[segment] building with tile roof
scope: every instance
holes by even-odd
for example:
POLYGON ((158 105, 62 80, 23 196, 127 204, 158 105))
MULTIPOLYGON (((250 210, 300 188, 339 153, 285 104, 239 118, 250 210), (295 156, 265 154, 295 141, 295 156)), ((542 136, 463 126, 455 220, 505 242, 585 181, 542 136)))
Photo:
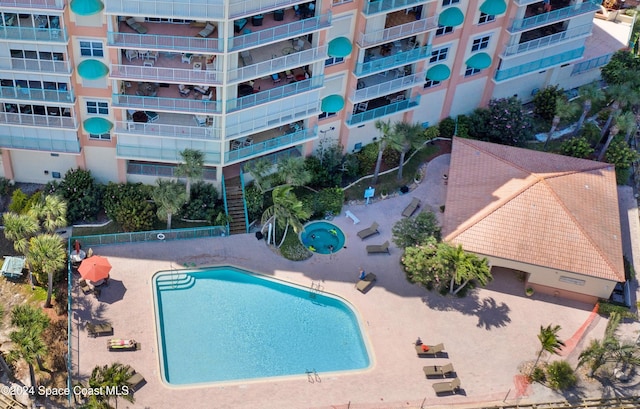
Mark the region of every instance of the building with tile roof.
POLYGON ((443 226, 444 241, 462 245, 465 250, 487 257, 493 265, 521 271, 526 274, 526 285, 542 292, 584 301, 593 301, 598 298, 609 298, 617 282, 625 282, 615 169, 610 164, 467 139, 454 138, 452 149, 443 226))

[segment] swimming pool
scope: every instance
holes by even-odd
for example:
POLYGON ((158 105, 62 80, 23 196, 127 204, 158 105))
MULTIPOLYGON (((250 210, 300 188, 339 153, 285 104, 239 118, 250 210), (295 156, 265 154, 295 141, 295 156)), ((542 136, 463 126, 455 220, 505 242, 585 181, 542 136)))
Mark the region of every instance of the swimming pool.
POLYGON ((164 381, 175 386, 212 382, 294 375, 305 375, 306 371, 327 372, 346 371, 367 368, 370 361, 357 317, 352 308, 340 299, 229 266, 223 266, 201 271, 166 271, 157 273, 153 278, 160 359, 164 381))
POLYGON ((331 223, 323 221, 314 221, 305 225, 303 230, 300 233, 300 240, 306 248, 307 248, 311 251, 322 254, 329 254, 334 253, 342 249, 345 243, 345 236, 341 229, 335 225, 331 223))

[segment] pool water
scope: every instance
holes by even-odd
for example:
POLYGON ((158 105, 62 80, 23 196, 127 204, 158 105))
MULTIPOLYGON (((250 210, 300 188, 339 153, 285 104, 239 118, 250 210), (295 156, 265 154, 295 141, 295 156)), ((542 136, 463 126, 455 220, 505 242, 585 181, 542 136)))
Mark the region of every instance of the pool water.
POLYGON ((300 234, 300 240, 307 249, 320 254, 329 254, 337 252, 344 247, 345 241, 345 236, 341 229, 331 223, 323 221, 317 221, 306 224, 303 230, 300 234))
POLYGON ((164 381, 172 385, 180 385, 293 375, 304 375, 308 371, 320 373, 361 369, 369 366, 369 358, 356 314, 349 305, 337 298, 231 267, 224 266, 196 272, 159 272, 154 277, 154 288, 160 357, 164 381))

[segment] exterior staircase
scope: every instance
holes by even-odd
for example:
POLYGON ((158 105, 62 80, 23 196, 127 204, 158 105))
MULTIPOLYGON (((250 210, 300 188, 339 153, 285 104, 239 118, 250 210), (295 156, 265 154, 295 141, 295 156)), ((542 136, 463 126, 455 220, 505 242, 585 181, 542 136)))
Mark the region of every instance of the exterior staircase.
POLYGON ((228 215, 233 219, 229 224, 229 228, 230 234, 245 234, 247 231, 247 227, 245 217, 244 201, 242 189, 240 183, 240 177, 225 180, 226 195, 228 215))

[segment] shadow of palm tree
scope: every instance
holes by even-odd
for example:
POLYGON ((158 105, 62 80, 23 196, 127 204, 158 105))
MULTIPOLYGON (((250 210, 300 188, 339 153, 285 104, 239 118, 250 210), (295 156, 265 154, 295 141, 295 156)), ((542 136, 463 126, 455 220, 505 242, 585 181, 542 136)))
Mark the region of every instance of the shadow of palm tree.
POLYGON ((467 296, 462 298, 454 296, 443 296, 433 291, 422 298, 423 302, 431 309, 441 311, 456 311, 466 315, 479 317, 477 327, 483 327, 488 330, 505 326, 512 321, 509 316, 510 310, 509 306, 505 303, 497 304, 494 298, 488 296, 480 301, 477 291, 470 291, 467 296))
POLYGON ((483 327, 488 330, 505 326, 512 321, 509 316, 510 308, 503 302, 498 305, 493 297, 487 297, 482 300, 475 312, 478 317, 477 327, 483 327))

